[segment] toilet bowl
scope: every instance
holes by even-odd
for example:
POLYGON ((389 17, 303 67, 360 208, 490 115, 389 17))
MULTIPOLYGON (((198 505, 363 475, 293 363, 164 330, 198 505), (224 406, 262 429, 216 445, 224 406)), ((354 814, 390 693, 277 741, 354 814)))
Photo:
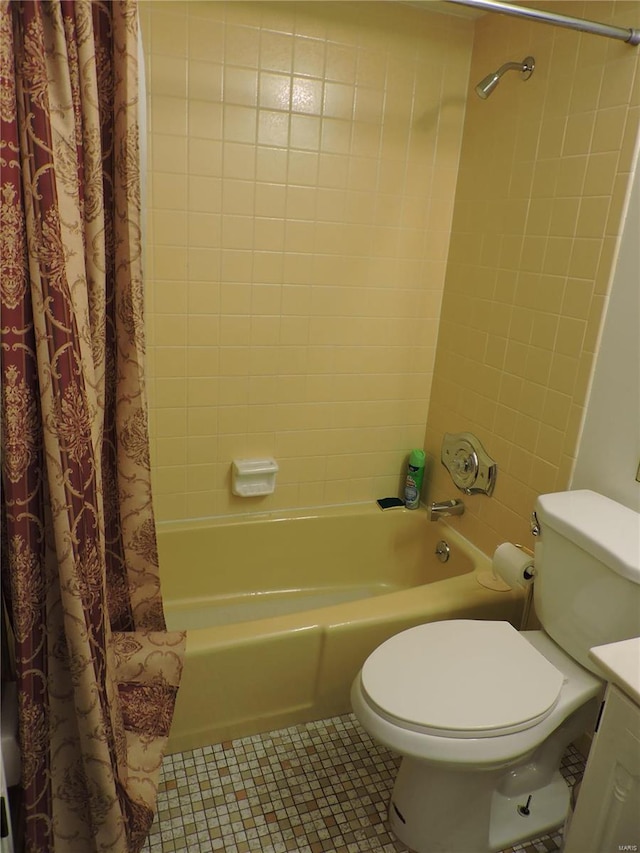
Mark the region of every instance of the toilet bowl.
POLYGON ((352 688, 353 712, 373 738, 403 756, 389 808, 390 825, 399 839, 418 853, 437 851, 476 853, 501 850, 525 837, 535 837, 564 823, 570 794, 557 769, 567 745, 595 721, 604 682, 574 662, 543 631, 518 632, 507 622, 452 620, 421 625, 400 633, 378 647, 367 660, 352 688))

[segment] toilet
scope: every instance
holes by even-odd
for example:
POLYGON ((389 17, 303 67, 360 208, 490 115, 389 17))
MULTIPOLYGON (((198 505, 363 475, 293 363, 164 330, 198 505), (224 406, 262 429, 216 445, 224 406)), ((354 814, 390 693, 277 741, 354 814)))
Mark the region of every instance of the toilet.
POLYGON ((534 605, 542 630, 519 632, 507 622, 476 620, 450 620, 420 625, 389 638, 367 658, 352 687, 352 709, 361 726, 376 740, 402 756, 389 807, 390 827, 399 840, 417 853, 490 853, 550 831, 565 823, 571 794, 558 769, 567 745, 595 724, 604 692, 604 676, 588 655, 590 647, 640 635, 640 514, 588 489, 539 496, 533 519, 536 527, 534 605))

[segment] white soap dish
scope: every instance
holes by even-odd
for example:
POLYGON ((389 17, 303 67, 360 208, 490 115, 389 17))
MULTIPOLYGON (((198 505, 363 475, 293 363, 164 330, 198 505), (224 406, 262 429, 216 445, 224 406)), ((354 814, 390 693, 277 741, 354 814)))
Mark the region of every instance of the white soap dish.
POLYGON ((279 469, 277 462, 271 458, 262 458, 258 459, 245 459, 233 460, 232 469, 232 491, 234 495, 245 497, 253 497, 271 494, 275 491, 276 475, 279 469))

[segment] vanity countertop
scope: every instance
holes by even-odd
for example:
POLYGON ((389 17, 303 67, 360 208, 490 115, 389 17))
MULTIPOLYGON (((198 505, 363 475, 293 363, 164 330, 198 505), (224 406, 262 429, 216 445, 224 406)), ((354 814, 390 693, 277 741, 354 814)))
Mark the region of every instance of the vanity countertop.
POLYGON ((589 654, 599 665, 606 674, 609 680, 616 685, 636 702, 640 705, 640 637, 594 647, 590 650, 589 654))

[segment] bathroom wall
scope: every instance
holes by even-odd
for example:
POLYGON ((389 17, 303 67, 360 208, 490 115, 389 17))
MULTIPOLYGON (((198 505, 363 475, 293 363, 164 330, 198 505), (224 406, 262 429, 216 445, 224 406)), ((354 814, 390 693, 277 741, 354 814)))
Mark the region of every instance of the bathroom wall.
POLYGON ((588 400, 571 487, 575 489, 586 488, 599 492, 640 513, 640 241, 640 170, 637 156, 633 182, 617 263, 607 305, 605 321, 598 349, 593 381, 588 400))
MULTIPOLYGON (((569 487, 605 302, 614 270, 637 133, 640 96, 638 49, 616 41, 498 15, 486 15, 477 21, 471 70, 472 85, 504 62, 534 55, 537 69, 526 83, 515 73, 507 74, 487 102, 469 95, 426 441, 430 460, 428 498, 461 497, 438 460, 444 432, 470 431, 477 435, 499 468, 494 497, 465 496, 467 511, 455 524, 488 554, 504 539, 531 545, 527 522, 537 494, 569 487)), ((630 27, 640 25, 640 3, 554 2, 552 11, 630 27)), ((637 259, 631 286, 638 288, 637 259)))
POLYGON ((393 3, 145 2, 139 5, 147 68, 149 133, 147 290, 148 362, 154 498, 158 520, 360 501, 397 493, 407 451, 424 440, 462 134, 473 36, 472 22, 393 3), (241 500, 230 495, 230 469, 233 458, 273 455, 281 466, 274 496, 241 500))

